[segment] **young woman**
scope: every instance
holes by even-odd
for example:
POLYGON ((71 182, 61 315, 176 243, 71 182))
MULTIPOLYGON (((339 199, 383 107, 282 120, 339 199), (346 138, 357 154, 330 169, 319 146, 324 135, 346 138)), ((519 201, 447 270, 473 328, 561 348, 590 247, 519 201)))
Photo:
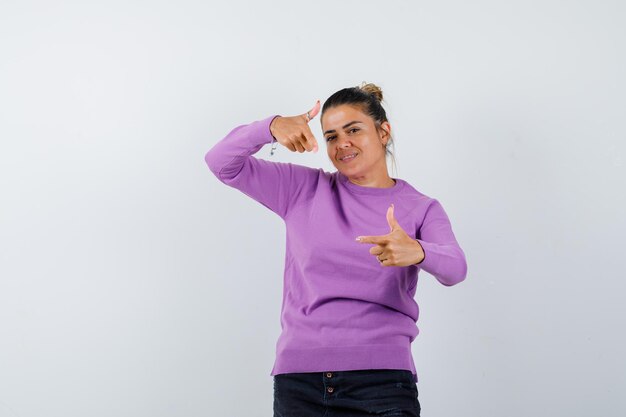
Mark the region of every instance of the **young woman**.
POLYGON ((320 119, 328 156, 337 170, 332 173, 296 164, 270 161, 253 157, 265 144, 280 144, 294 152, 317 151, 319 146, 308 125, 321 109, 319 101, 305 114, 288 117, 276 115, 235 127, 204 156, 208 166, 220 181, 243 192, 280 216, 286 224, 286 248, 281 315, 281 332, 276 345, 276 358, 271 374, 274 379, 274 417, 366 416, 419 416, 421 407, 418 399, 417 376, 410 346, 417 335, 418 306, 414 299, 419 271, 424 270, 448 287, 465 280, 467 272, 466 256, 457 242, 447 215, 439 201, 423 194, 403 179, 389 177, 386 160, 392 142, 391 127, 381 103, 382 91, 375 84, 364 84, 339 90, 328 98, 322 109, 320 119))

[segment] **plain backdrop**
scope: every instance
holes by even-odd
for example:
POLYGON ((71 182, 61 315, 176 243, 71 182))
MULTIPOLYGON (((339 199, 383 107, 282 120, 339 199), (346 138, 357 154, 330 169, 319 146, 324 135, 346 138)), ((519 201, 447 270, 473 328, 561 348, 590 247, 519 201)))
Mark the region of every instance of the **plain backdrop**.
MULTIPOLYGON (((626 185, 626 44, 626 5, 619 0, 463 1, 175 1, 1 1, 0 12, 0 417, 271 416, 273 392, 271 374, 279 328, 286 227, 279 217, 244 194, 219 182, 205 165, 204 153, 236 126, 275 114, 300 115, 341 88, 372 82, 380 86, 396 143, 397 169, 389 172, 443 203, 468 262, 468 277, 457 286, 447 288, 422 271, 415 297, 420 307, 419 335, 412 345, 423 417, 622 416, 626 414, 626 336, 624 252, 626 185)), ((321 146, 319 153, 293 153, 280 145, 272 158, 268 144, 255 157, 332 170, 317 117, 309 123, 321 146)))

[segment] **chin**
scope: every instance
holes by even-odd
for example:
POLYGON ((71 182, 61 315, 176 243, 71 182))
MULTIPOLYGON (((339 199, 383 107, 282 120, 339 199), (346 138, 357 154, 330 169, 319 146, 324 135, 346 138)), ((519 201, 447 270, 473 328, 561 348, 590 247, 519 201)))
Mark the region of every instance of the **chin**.
POLYGON ((356 171, 352 170, 338 169, 338 171, 342 173, 345 176, 349 178, 353 178, 358 176, 356 171))

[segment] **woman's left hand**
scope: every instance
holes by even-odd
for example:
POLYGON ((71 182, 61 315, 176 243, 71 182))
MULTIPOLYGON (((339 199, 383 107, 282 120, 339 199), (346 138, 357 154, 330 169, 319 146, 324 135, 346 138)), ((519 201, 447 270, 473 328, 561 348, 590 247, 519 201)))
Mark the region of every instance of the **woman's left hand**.
POLYGON ((394 206, 392 203, 386 215, 390 230, 388 234, 380 236, 360 236, 355 239, 360 243, 372 243, 377 245, 369 249, 370 254, 375 255, 381 266, 407 266, 419 263, 423 260, 425 255, 422 247, 417 240, 413 239, 403 230, 394 216, 394 206))

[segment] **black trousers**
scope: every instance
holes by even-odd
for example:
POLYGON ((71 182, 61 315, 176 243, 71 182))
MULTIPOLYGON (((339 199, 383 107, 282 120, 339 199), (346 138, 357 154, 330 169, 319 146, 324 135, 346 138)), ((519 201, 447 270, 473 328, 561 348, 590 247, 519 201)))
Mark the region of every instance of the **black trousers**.
POLYGON ((336 371, 274 374, 274 400, 273 405, 274 417, 331 417, 384 416, 404 416, 419 417, 421 408, 419 403, 417 386, 409 370, 385 369, 370 369, 366 370, 336 371))

